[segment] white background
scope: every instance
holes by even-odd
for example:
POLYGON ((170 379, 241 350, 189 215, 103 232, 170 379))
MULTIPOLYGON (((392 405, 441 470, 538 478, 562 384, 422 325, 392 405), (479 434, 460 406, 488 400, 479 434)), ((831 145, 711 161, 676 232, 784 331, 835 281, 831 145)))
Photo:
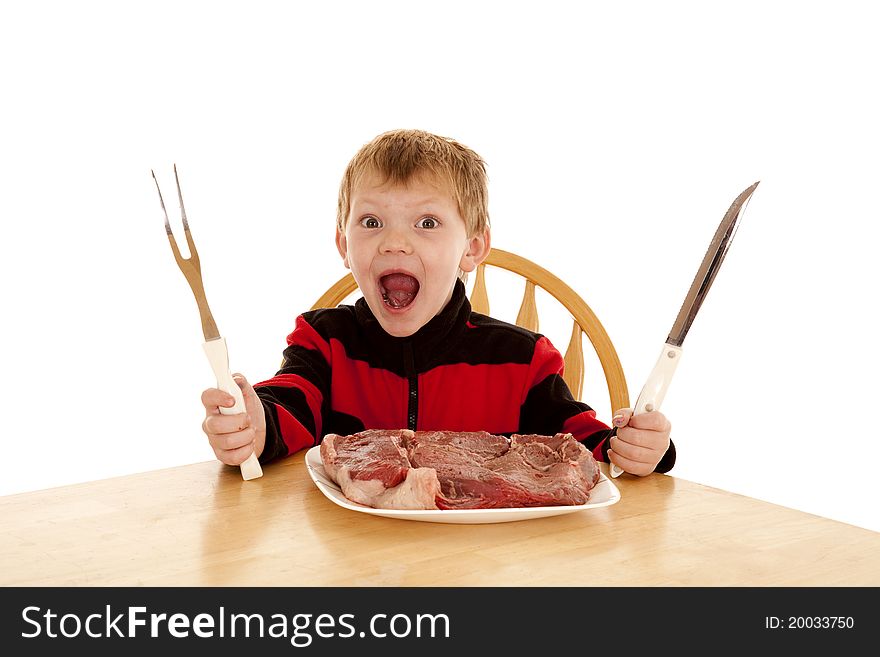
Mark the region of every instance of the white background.
MULTIPOLYGON (((256 381, 272 376, 295 318, 344 272, 333 243, 337 186, 343 169, 358 147, 385 129, 415 127, 457 138, 488 161, 494 245, 537 261, 573 286, 599 315, 619 351, 633 399, 653 365, 719 221, 738 192, 760 179, 726 261, 684 345, 684 357, 664 402, 680 457, 673 475, 879 531, 876 313, 880 112, 875 76, 880 47, 868 3, 842 2, 438 2, 5 3, 0 15, 0 150, 2 399, 0 491, 3 495, 213 459, 201 430, 200 391, 212 384, 193 296, 170 253, 150 169, 156 169, 179 233, 171 164, 177 163, 214 316, 230 347, 231 366, 256 381)), ((600 372, 590 363, 586 399, 609 421, 600 372)), ((542 330, 563 349, 570 329, 542 311, 542 330)), ((507 319, 504 297, 498 297, 492 313, 507 319)))

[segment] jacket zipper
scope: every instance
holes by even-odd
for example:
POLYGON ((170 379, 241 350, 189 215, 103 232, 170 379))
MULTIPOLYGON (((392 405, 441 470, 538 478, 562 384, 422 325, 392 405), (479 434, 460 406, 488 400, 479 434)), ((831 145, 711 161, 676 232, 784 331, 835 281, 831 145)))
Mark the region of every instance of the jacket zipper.
POLYGON ((404 346, 404 360, 405 370, 408 380, 408 410, 407 415, 408 429, 412 431, 416 431, 418 416, 418 376, 415 369, 413 351, 411 343, 407 342, 404 346))

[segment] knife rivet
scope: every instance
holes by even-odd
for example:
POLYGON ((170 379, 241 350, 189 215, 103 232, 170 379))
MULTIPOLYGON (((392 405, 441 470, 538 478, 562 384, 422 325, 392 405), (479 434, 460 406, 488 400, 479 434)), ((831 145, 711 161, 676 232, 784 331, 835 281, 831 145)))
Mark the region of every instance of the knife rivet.
POLYGON ((646 403, 645 409, 647 412, 651 412, 655 409, 654 408, 653 404, 649 403, 647 405, 646 403))
POLYGON ((667 351, 667 356, 670 358, 675 358, 676 356, 676 352, 672 350, 671 349, 668 353, 667 351))

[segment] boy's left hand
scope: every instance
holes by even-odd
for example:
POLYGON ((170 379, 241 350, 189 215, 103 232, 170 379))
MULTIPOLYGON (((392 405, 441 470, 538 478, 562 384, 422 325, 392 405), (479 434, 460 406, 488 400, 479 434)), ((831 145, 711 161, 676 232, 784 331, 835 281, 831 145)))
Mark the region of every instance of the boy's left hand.
POLYGON ((671 423, 660 411, 654 411, 638 415, 632 415, 632 409, 619 409, 614 415, 613 426, 618 427, 617 435, 611 439, 608 457, 611 462, 629 473, 640 476, 651 474, 666 452, 670 443, 671 423))

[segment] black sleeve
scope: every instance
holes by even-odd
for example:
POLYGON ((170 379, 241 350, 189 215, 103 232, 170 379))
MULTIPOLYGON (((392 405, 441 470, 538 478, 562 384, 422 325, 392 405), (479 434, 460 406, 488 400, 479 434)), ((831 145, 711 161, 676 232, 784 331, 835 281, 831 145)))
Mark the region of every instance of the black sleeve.
POLYGON ((265 463, 317 444, 327 415, 330 385, 331 366, 325 355, 329 353, 329 345, 308 322, 306 317, 300 316, 297 320, 295 329, 288 337, 288 347, 284 350, 282 367, 272 379, 255 384, 255 390, 263 405, 266 419, 266 442, 260 461, 265 463))

